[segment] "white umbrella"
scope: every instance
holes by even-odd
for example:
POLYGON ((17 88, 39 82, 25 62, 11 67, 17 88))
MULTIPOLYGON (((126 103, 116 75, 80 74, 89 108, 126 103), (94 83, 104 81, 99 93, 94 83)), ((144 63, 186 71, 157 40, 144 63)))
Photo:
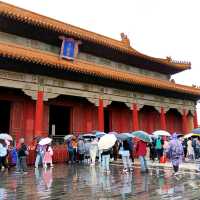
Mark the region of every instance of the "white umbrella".
POLYGON ((9 134, 5 133, 1 133, 0 135, 0 139, 5 140, 13 141, 13 139, 9 134))
POLYGON ((113 145, 114 146, 115 143, 117 139, 115 135, 113 134, 107 134, 103 136, 102 136, 99 141, 98 144, 99 149, 102 150, 110 149, 113 145))
POLYGON ((64 140, 69 140, 74 136, 70 134, 68 136, 67 134, 64 138, 64 140))
POLYGON ((44 138, 39 141, 39 145, 46 145, 51 143, 52 141, 52 139, 48 137, 47 137, 45 138, 44 138))
POLYGON ((170 137, 172 135, 170 133, 164 130, 157 130, 159 131, 154 131, 152 134, 156 136, 166 136, 170 137))

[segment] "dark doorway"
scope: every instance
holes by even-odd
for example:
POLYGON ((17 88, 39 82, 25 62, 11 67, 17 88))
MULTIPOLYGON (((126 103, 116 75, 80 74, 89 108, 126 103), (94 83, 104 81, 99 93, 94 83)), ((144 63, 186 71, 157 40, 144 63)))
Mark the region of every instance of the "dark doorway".
POLYGON ((1 112, 0 117, 0 133, 9 133, 10 123, 10 111, 11 103, 8 101, 0 101, 0 114, 1 112))
POLYGON ((58 106, 56 106, 52 105, 51 107, 50 105, 50 110, 49 127, 49 131, 50 135, 61 136, 66 135, 70 133, 70 107, 58 106))
POLYGON ((108 109, 105 109, 104 112, 104 132, 106 133, 110 132, 110 114, 108 109))

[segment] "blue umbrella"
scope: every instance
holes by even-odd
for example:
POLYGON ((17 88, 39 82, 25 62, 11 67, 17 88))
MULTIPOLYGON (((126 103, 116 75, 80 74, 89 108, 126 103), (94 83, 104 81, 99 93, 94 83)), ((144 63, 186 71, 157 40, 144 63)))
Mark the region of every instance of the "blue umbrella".
POLYGON ((197 129, 193 129, 192 132, 192 133, 199 134, 200 134, 200 128, 195 128, 197 129))
POLYGON ((106 133, 98 131, 95 133, 95 135, 98 139, 99 138, 105 135, 106 133))
POLYGON ((136 132, 132 132, 132 135, 138 138, 139 139, 144 141, 145 142, 152 142, 152 140, 150 136, 147 132, 141 131, 134 131, 136 132))
POLYGON ((122 134, 117 134, 116 138, 117 136, 117 139, 124 141, 124 140, 128 140, 132 138, 134 138, 134 136, 132 134, 128 133, 120 133, 122 134))

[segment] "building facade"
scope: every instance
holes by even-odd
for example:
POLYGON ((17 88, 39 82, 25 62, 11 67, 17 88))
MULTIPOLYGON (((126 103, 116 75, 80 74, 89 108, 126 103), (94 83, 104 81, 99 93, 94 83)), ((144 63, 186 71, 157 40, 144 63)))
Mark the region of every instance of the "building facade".
POLYGON ((70 133, 76 134, 87 133, 96 130, 107 132, 111 131, 126 132, 143 129, 149 133, 159 129, 167 130, 171 133, 175 132, 186 133, 198 126, 197 122, 196 103, 200 96, 200 88, 177 84, 171 79, 171 75, 189 69, 192 65, 188 62, 177 62, 168 57, 166 59, 156 58, 142 54, 131 47, 129 39, 125 34, 121 34, 121 41, 115 40, 38 14, 1 2, 0 3, 0 107, 1 112, 0 121, 0 131, 10 133, 14 138, 25 137, 30 143, 37 135, 44 135, 63 136, 70 133))

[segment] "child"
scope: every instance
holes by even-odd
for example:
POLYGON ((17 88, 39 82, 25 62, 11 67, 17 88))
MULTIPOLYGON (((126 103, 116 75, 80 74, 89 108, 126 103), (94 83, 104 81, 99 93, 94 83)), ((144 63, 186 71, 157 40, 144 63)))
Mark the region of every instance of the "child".
POLYGON ((44 156, 43 161, 43 167, 46 168, 47 168, 47 164, 50 164, 50 167, 53 167, 52 161, 53 151, 49 143, 46 147, 44 156))

